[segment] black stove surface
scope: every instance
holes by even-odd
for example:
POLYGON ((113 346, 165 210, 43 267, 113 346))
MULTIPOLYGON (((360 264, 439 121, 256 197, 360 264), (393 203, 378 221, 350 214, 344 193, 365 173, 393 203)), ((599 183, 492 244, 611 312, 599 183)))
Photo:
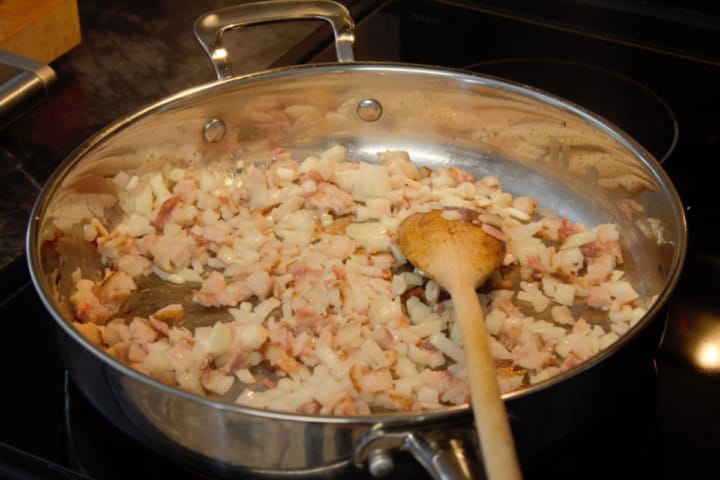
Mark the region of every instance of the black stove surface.
MULTIPOLYGON (((714 201, 720 161, 720 94, 720 21, 717 12, 703 10, 692 3, 576 0, 544 2, 464 2, 403 0, 380 2, 349 2, 358 16, 356 55, 357 60, 399 61, 465 69, 521 82, 563 96, 603 116, 629 133, 659 159, 676 186, 686 209, 690 242, 685 270, 660 322, 667 322, 661 346, 633 378, 617 377, 625 394, 620 408, 609 408, 594 424, 577 430, 547 451, 525 462, 525 478, 720 478, 720 407, 720 299, 716 285, 720 285, 720 247, 713 234, 720 215, 714 201)), ((0 478, 68 478, 123 479, 139 474, 181 478, 203 478, 144 448, 111 426, 76 390, 64 373, 54 342, 53 323, 27 279, 23 266, 14 261, 13 274, 23 286, 11 296, 0 298, 0 320, 6 324, 0 351, 5 383, 0 420, 0 478)), ((321 29, 284 57, 278 64, 334 60, 327 31, 321 29)), ((391 478, 424 478, 413 462, 405 462, 391 478)), ((48 175, 52 168, 36 159, 28 167, 48 175)), ((59 94, 68 106, 79 92, 65 91, 59 94)), ((75 72, 72 64, 61 65, 69 73, 75 72)), ((352 477, 367 478, 367 472, 359 471, 352 477)))

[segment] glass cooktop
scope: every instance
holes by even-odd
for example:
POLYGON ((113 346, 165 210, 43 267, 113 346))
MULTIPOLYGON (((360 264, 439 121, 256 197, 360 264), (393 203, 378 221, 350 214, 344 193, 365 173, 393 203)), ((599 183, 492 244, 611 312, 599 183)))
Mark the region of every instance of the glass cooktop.
MULTIPOLYGON (((660 161, 679 191, 687 213, 690 244, 685 272, 663 315, 654 324, 663 336, 660 348, 633 370, 633 377, 618 375, 618 383, 626 393, 592 425, 574 432, 527 463, 526 478, 720 478, 720 444, 714 440, 720 435, 720 385, 720 307, 716 290, 720 274, 720 249, 713 233, 720 216, 713 199, 720 155, 720 98, 715 91, 720 83, 720 63, 717 12, 676 6, 669 2, 602 2, 596 1, 508 2, 398 0, 382 2, 361 0, 349 3, 357 20, 356 60, 364 61, 394 61, 451 67, 502 77, 555 93, 601 115, 628 132, 660 161)), ((181 478, 204 478, 144 448, 108 424, 67 381, 54 343, 53 324, 30 285, 0 302, 0 318, 6 325, 0 359, 5 367, 5 397, 0 415, 0 478, 71 478, 120 479, 144 472, 151 475, 159 472, 181 478)), ((334 60, 329 32, 322 28, 287 54, 277 65, 334 60)), ((423 474, 410 462, 401 463, 390 478, 422 478, 423 474)), ((352 478, 368 478, 368 472, 356 471, 352 478)))

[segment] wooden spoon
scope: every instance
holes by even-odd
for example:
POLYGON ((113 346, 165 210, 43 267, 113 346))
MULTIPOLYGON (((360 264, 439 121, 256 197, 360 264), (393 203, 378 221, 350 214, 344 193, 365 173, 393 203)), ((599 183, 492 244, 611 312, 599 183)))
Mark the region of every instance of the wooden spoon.
POLYGON ((504 243, 484 232, 481 227, 477 212, 467 209, 454 208, 414 214, 408 217, 400 224, 397 234, 397 241, 401 251, 414 266, 421 270, 447 291, 451 296, 457 320, 460 324, 463 341, 468 379, 476 428, 479 439, 485 471, 490 480, 522 478, 514 443, 505 408, 497 383, 495 363, 490 353, 483 313, 475 290, 500 266, 505 254, 504 243))

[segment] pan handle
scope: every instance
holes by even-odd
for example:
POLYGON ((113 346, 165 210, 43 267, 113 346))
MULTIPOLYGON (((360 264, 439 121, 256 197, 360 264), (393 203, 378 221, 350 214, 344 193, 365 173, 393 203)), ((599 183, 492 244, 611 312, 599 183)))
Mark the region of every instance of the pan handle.
POLYGON ((195 21, 194 32, 196 37, 209 57, 219 81, 233 76, 229 55, 222 38, 226 32, 250 25, 290 20, 304 20, 313 19, 324 20, 330 23, 334 32, 337 60, 342 63, 354 61, 353 45, 354 41, 354 22, 347 8, 336 2, 328 0, 270 0, 227 7, 206 13, 195 21))
POLYGON ((366 432, 355 447, 353 460, 360 469, 365 464, 373 477, 380 478, 390 474, 394 467, 392 450, 402 450, 410 453, 434 480, 481 480, 486 478, 484 470, 471 452, 478 450, 474 430, 463 427, 451 427, 445 426, 441 428, 417 429, 405 431, 392 431, 376 428, 366 432))

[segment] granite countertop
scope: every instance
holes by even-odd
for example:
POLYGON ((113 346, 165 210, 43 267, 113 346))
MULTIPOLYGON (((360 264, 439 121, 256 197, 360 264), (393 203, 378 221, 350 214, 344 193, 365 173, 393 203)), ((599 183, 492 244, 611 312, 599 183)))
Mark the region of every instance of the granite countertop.
MULTIPOLYGON (((224 6, 245 3, 237 0, 123 0, 79 0, 82 43, 51 64, 58 76, 46 100, 36 108, 21 117, 0 133, 0 302, 29 279, 25 262, 25 234, 31 209, 46 180, 68 154, 90 136, 115 120, 159 99, 187 88, 215 80, 211 65, 193 34, 193 22, 202 14, 224 6)), ((322 26, 321 21, 295 21, 254 26, 228 34, 235 74, 260 71, 281 64, 286 53, 322 26)))

